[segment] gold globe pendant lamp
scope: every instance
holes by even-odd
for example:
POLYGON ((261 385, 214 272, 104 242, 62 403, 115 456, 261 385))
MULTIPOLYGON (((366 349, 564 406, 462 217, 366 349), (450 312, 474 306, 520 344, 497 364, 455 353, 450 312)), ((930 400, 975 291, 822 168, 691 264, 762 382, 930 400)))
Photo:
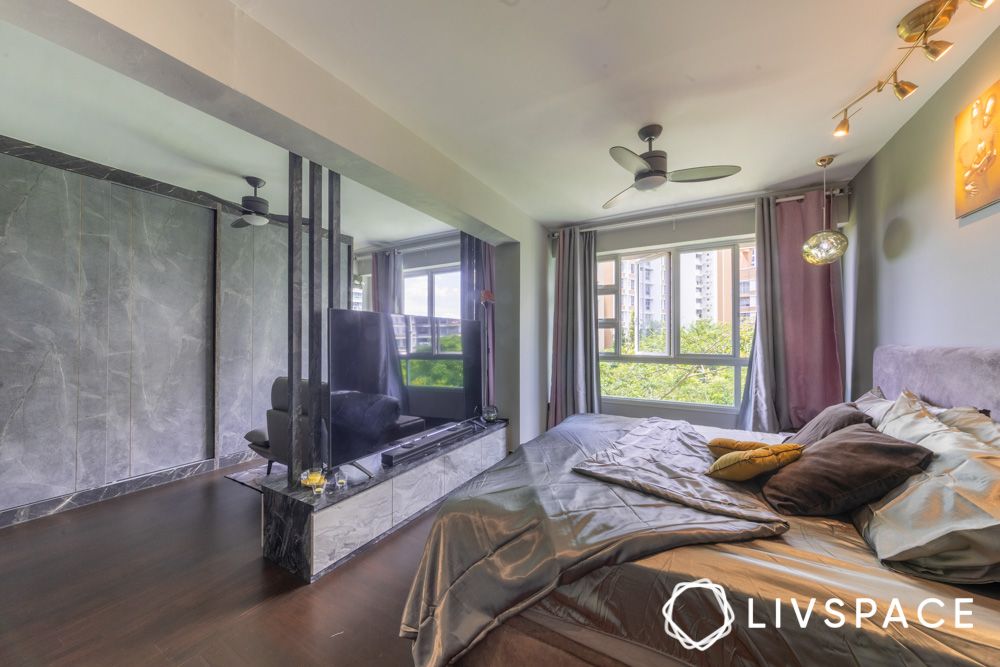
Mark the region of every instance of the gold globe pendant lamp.
POLYGON ((838 230, 827 228, 827 208, 826 169, 833 162, 834 156, 826 155, 817 159, 815 163, 823 169, 822 212, 822 230, 809 237, 803 246, 802 251, 803 258, 807 263, 818 266, 830 264, 837 261, 845 254, 849 244, 848 237, 838 230))

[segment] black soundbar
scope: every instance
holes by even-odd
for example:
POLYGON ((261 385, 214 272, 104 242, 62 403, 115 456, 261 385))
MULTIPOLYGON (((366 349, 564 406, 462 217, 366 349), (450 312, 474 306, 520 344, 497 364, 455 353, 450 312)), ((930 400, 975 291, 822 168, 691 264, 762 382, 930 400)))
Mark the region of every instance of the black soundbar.
POLYGON ((476 427, 467 423, 455 423, 425 434, 419 434, 406 440, 382 453, 382 464, 386 467, 391 467, 423 456, 438 448, 460 440, 477 431, 476 427))

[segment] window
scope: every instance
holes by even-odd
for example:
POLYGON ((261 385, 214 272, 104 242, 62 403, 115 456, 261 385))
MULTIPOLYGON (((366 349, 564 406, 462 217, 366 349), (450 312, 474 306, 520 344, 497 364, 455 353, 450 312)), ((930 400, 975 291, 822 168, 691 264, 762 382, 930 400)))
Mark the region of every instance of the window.
POLYGON ((429 275, 425 273, 404 275, 404 301, 403 312, 408 315, 421 316, 428 316, 430 309, 430 296, 431 292, 428 287, 429 281, 429 275))
POLYGON ((464 383, 464 369, 462 353, 461 321, 456 319, 434 319, 422 316, 411 316, 404 318, 397 318, 395 326, 396 344, 400 359, 404 383, 411 386, 450 388, 462 387, 464 383))
POLYGON ((371 284, 372 280, 370 274, 363 274, 355 276, 351 288, 351 310, 372 310, 371 295, 371 284))
POLYGON ((460 270, 454 265, 431 269, 418 269, 404 271, 403 279, 404 287, 403 312, 408 315, 425 316, 459 319, 461 315, 461 285, 460 270))
POLYGON ((600 256, 597 269, 598 341, 601 358, 601 390, 604 397, 699 404, 731 410, 738 409, 756 321, 756 258, 754 245, 728 242, 689 248, 663 249, 600 256))
POLYGON ((405 384, 412 386, 454 388, 463 386, 463 372, 461 329, 461 273, 456 265, 404 271, 404 313, 413 316, 405 318, 405 329, 396 331, 397 343, 405 384))

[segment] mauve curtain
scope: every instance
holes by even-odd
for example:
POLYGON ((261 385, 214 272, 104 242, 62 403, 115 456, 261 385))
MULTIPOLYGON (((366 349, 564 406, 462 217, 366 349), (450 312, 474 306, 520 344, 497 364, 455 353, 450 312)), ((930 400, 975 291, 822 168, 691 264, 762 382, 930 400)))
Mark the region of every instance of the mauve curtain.
POLYGON ((403 307, 402 268, 401 254, 396 249, 386 251, 376 251, 372 253, 372 307, 374 311, 386 313, 402 313, 403 307))
POLYGON ((557 243, 553 329, 552 371, 547 425, 550 429, 574 413, 600 412, 600 392, 597 335, 596 294, 596 233, 573 228, 561 230, 557 243))
POLYGON ((822 266, 809 265, 801 256, 801 249, 807 238, 822 228, 823 193, 817 190, 806 194, 802 200, 777 203, 762 201, 758 210, 758 324, 748 391, 744 393, 745 406, 739 426, 752 430, 791 430, 799 428, 828 406, 842 401, 844 393, 842 362, 842 304, 840 262, 822 266))

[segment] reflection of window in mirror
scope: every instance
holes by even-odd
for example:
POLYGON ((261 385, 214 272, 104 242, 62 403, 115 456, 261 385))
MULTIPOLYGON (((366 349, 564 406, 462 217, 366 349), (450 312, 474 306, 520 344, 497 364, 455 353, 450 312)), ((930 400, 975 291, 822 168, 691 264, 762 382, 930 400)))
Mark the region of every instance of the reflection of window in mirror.
POLYGON ((460 271, 437 272, 433 274, 434 316, 441 318, 452 318, 457 319, 461 317, 460 292, 460 271))
POLYGON ((428 282, 429 278, 426 273, 413 273, 404 275, 404 293, 403 310, 404 314, 416 316, 427 316, 429 311, 429 297, 428 282))
POLYGON ((351 310, 364 310, 369 311, 373 309, 371 295, 371 274, 362 274, 356 276, 352 286, 351 297, 351 310))
POLYGON ((403 314, 415 316, 428 316, 459 319, 461 315, 461 273, 458 267, 453 264, 434 268, 405 270, 403 280, 404 286, 403 314))

